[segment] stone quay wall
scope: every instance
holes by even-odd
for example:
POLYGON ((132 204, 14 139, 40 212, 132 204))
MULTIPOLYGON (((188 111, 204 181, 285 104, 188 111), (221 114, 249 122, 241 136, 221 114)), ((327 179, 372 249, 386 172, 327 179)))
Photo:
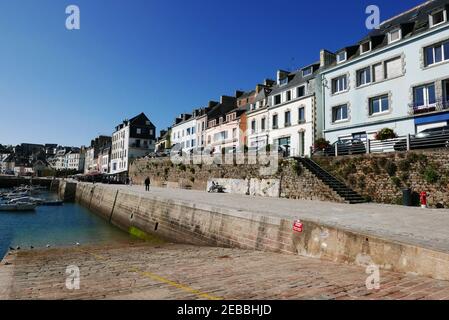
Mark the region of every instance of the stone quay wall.
POLYGON ((413 199, 414 205, 419 205, 419 193, 424 191, 429 193, 428 203, 430 207, 449 208, 449 149, 441 149, 440 150, 403 152, 378 154, 357 155, 336 157, 314 157, 315 161, 325 169, 334 175, 360 194, 375 202, 391 204, 402 204, 403 189, 410 188, 413 193, 413 199))
POLYGON ((53 191, 58 190, 59 183, 59 179, 47 178, 34 178, 26 177, 6 176, 0 176, 0 188, 11 188, 23 185, 35 185, 44 186, 49 188, 53 191))
POLYGON ((229 180, 232 184, 229 189, 238 190, 248 189, 249 194, 259 195, 258 190, 264 189, 264 185, 272 183, 279 184, 279 196, 283 198, 310 200, 316 200, 338 202, 345 202, 340 196, 296 161, 283 159, 279 160, 278 167, 275 174, 269 175, 261 174, 260 167, 258 164, 231 165, 227 164, 213 164, 209 165, 193 164, 174 164, 168 159, 140 159, 133 162, 130 167, 130 176, 135 184, 143 184, 146 177, 150 177, 152 185, 160 187, 179 188, 205 191, 208 187, 208 182, 229 180), (236 186, 239 180, 241 181, 241 186, 236 186))
POLYGON ((174 199, 160 198, 150 194, 144 194, 130 190, 121 190, 112 186, 96 184, 78 183, 76 187, 76 198, 77 202, 93 211, 107 221, 128 232, 139 236, 154 235, 176 242, 207 246, 229 247, 295 254, 339 262, 361 265, 377 264, 383 269, 404 272, 411 272, 439 279, 449 280, 449 254, 397 242, 303 220, 303 232, 292 231, 294 220, 268 216, 249 211, 252 209, 232 210, 205 204, 197 204, 174 199))

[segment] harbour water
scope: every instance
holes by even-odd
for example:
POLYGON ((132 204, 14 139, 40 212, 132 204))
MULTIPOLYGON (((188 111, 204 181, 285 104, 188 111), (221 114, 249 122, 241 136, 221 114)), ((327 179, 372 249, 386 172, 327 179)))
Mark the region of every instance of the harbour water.
MULTIPOLYGON (((110 244, 116 242, 129 242, 133 239, 126 233, 111 225, 85 208, 75 203, 66 203, 62 206, 38 206, 34 212, 0 212, 0 261, 11 246, 15 248, 18 246, 23 249, 38 248, 44 248, 48 245, 55 247, 74 246, 77 242, 83 245, 88 244, 110 244)), ((38 197, 49 199, 57 199, 56 194, 46 193, 38 197)))

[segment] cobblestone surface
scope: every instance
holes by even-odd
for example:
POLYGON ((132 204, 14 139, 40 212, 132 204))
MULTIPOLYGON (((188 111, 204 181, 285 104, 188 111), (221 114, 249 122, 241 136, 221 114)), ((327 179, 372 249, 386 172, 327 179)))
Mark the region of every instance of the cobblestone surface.
POLYGON ((351 266, 291 255, 233 249, 201 247, 173 244, 165 244, 158 246, 141 244, 104 247, 81 247, 17 252, 7 256, 0 267, 0 299, 338 299, 449 299, 449 282, 396 273, 381 271, 381 286, 379 290, 367 290, 365 282, 368 276, 364 267, 351 266), (66 287, 66 268, 73 264, 80 268, 80 290, 69 291, 66 287), (5 265, 6 261, 12 265, 5 265))

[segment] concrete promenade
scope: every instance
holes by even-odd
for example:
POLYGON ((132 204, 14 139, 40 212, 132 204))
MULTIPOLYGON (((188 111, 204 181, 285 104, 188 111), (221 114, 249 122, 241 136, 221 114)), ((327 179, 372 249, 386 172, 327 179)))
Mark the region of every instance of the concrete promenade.
POLYGON ((103 185, 102 186, 149 197, 156 197, 162 199, 184 202, 188 205, 206 209, 211 208, 219 211, 223 209, 234 211, 237 215, 250 217, 256 214, 265 216, 289 219, 302 219, 328 226, 373 236, 383 239, 449 253, 449 209, 427 209, 370 203, 352 205, 327 202, 254 197, 232 194, 217 194, 191 190, 159 188, 152 186, 150 192, 145 192, 143 186, 103 185))
POLYGON ((449 299, 449 282, 385 271, 380 271, 380 288, 371 290, 366 288, 367 272, 363 267, 340 264, 300 256, 249 250, 203 247, 175 244, 147 245, 138 243, 133 245, 117 245, 109 247, 78 247, 15 252, 7 257, 0 266, 0 299, 185 299, 189 300, 242 299, 322 299, 330 300, 379 299, 403 299, 407 300, 422 299, 449 299), (73 265, 80 268, 80 289, 71 291, 66 288, 66 268, 73 265))

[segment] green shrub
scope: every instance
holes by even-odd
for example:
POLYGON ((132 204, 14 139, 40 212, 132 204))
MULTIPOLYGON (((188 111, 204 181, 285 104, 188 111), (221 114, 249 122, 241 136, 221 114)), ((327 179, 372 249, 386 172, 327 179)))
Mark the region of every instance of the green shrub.
POLYGON ((387 161, 384 168, 385 168, 385 170, 390 177, 395 176, 396 172, 397 172, 397 168, 396 164, 392 161, 391 160, 387 160, 387 161))
POLYGON ((383 128, 378 132, 376 133, 375 138, 377 140, 384 140, 397 138, 397 134, 392 129, 388 128, 383 128))
POLYGON ((398 177, 394 176, 390 178, 392 179, 391 180, 393 184, 394 185, 398 188, 402 187, 401 186, 401 181, 398 177))
POLYGON ((409 179, 409 173, 405 172, 403 172, 400 176, 401 181, 405 182, 404 183, 408 181, 409 179))
POLYGON ((330 146, 330 142, 324 139, 324 138, 320 138, 316 140, 314 146, 315 150, 321 150, 326 148, 330 146))
POLYGON ((411 163, 407 160, 402 160, 398 162, 398 169, 401 171, 406 172, 410 170, 411 163))
POLYGON ((300 176, 302 172, 302 168, 298 162, 296 161, 295 161, 292 167, 293 171, 295 172, 297 176, 300 176))
POLYGON ((367 166, 363 166, 365 167, 362 167, 362 172, 366 175, 370 174, 372 171, 373 170, 369 167, 367 166))
POLYGON ((181 164, 178 165, 179 170, 184 171, 186 171, 186 166, 185 165, 181 163, 181 164))
POLYGON ((387 163, 387 159, 385 157, 381 157, 377 159, 377 163, 378 167, 382 167, 381 168, 385 167, 386 163, 387 163))
POLYGON ((427 167, 424 171, 423 175, 426 182, 432 184, 436 183, 440 178, 440 176, 438 172, 432 167, 427 167))

